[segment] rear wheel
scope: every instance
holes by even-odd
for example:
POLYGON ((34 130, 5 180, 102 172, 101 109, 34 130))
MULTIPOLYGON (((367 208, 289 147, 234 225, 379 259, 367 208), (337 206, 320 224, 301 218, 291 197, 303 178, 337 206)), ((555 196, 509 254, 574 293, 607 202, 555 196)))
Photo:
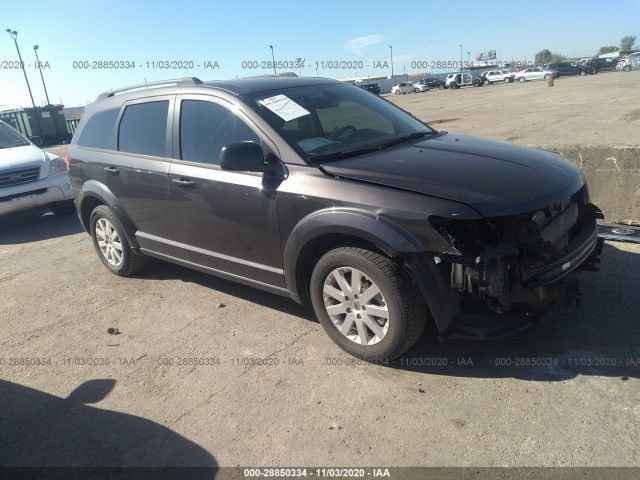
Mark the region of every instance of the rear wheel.
POLYGON ((414 91, 414 93, 420 93, 420 89, 419 88, 415 88, 414 91))
POLYGON ((395 92, 396 95, 400 95, 402 93, 398 88, 395 92))
POLYGON ((449 87, 451 90, 455 90, 457 88, 457 84, 454 82, 452 82, 449 87))
POLYGON ((438 87, 439 90, 443 90, 445 88, 444 84, 440 84, 438 87))
POLYGON ((353 247, 340 247, 327 252, 318 262, 314 269, 311 280, 311 299, 317 316, 325 331, 336 344, 353 356, 368 360, 392 359, 401 355, 415 343, 423 331, 427 314, 426 303, 415 285, 400 266, 387 257, 363 248, 353 247))
POLYGON ((120 276, 128 276, 138 272, 147 264, 148 258, 138 254, 132 250, 127 240, 121 223, 112 210, 102 205, 95 208, 92 213, 90 219, 90 230, 95 249, 100 259, 107 269, 113 273, 120 276))
POLYGON ((550 76, 550 74, 545 74, 544 77, 545 80, 549 80, 550 76))
POLYGON ((510 78, 508 77, 504 79, 505 84, 506 83, 510 83, 510 78))
POLYGON ((586 76, 587 72, 585 70, 581 70, 580 72, 580 76, 586 76))
POLYGON ((518 79, 520 83, 525 83, 526 80, 525 77, 519 77, 519 79, 518 79))

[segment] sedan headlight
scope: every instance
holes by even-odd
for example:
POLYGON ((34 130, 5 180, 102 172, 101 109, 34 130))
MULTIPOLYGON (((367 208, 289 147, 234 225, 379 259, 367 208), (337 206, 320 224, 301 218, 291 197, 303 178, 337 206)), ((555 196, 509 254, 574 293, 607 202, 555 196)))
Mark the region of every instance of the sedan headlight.
POLYGON ((51 161, 49 167, 48 176, 60 173, 68 172, 68 168, 67 164, 64 159, 60 158, 56 158, 51 161))

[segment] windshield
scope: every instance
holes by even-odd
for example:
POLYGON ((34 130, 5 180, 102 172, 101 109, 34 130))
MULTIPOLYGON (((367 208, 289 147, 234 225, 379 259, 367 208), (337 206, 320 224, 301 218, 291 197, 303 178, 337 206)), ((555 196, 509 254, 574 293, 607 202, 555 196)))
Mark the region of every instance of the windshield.
POLYGON ((247 103, 287 140, 303 157, 312 163, 324 162, 358 155, 388 147, 397 143, 437 132, 388 102, 360 88, 345 84, 335 84, 298 87, 260 93, 249 96, 247 103))
POLYGON ((30 144, 23 136, 13 129, 4 123, 0 121, 0 149, 16 147, 29 145, 30 144))

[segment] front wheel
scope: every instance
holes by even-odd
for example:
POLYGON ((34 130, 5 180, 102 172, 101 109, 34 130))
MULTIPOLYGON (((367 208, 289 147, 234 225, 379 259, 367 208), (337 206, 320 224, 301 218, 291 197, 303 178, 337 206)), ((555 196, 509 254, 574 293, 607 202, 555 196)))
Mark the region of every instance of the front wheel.
POLYGON ((127 240, 121 223, 112 210, 102 205, 95 208, 92 213, 90 219, 90 231, 95 249, 100 259, 107 269, 113 273, 120 276, 128 276, 138 272, 146 265, 148 258, 135 253, 131 248, 127 240))
POLYGON ((325 331, 334 342, 349 354, 365 360, 383 360, 397 358, 415 343, 424 329, 427 313, 426 304, 417 287, 400 266, 387 257, 363 248, 353 247, 340 247, 327 252, 318 262, 313 271, 310 288, 314 310, 325 331))
POLYGON ((550 76, 550 74, 546 74, 544 77, 545 80, 549 80, 550 76))
POLYGON ((525 77, 519 77, 519 79, 518 79, 520 83, 525 83, 526 80, 525 77))
POLYGON ((457 88, 457 84, 454 82, 452 82, 449 86, 449 87, 452 91, 456 89, 457 88))
POLYGON ((395 91, 396 96, 397 95, 400 95, 401 93, 401 92, 399 89, 395 91))
POLYGON ((419 88, 415 88, 414 91, 415 94, 420 93, 420 89, 419 88))
POLYGON ((504 83, 509 83, 510 81, 510 80, 508 77, 504 79, 504 83))
POLYGON ((439 90, 444 90, 445 88, 446 87, 442 84, 441 83, 438 87, 439 90))
POLYGON ((586 76, 586 72, 587 73, 585 70, 581 70, 580 72, 580 76, 586 76))

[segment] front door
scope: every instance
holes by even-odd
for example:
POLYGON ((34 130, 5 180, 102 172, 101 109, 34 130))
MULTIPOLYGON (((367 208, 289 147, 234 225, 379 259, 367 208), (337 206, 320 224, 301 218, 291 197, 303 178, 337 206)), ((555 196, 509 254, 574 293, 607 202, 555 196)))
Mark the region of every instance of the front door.
POLYGON ((190 95, 178 98, 174 119, 174 156, 169 173, 175 211, 184 242, 184 256, 189 261, 219 271, 273 285, 283 287, 284 283, 277 204, 277 186, 263 180, 263 175, 258 173, 222 171, 219 166, 221 149, 225 145, 244 141, 263 142, 243 113, 233 111, 224 101, 213 101, 211 96, 190 95))

